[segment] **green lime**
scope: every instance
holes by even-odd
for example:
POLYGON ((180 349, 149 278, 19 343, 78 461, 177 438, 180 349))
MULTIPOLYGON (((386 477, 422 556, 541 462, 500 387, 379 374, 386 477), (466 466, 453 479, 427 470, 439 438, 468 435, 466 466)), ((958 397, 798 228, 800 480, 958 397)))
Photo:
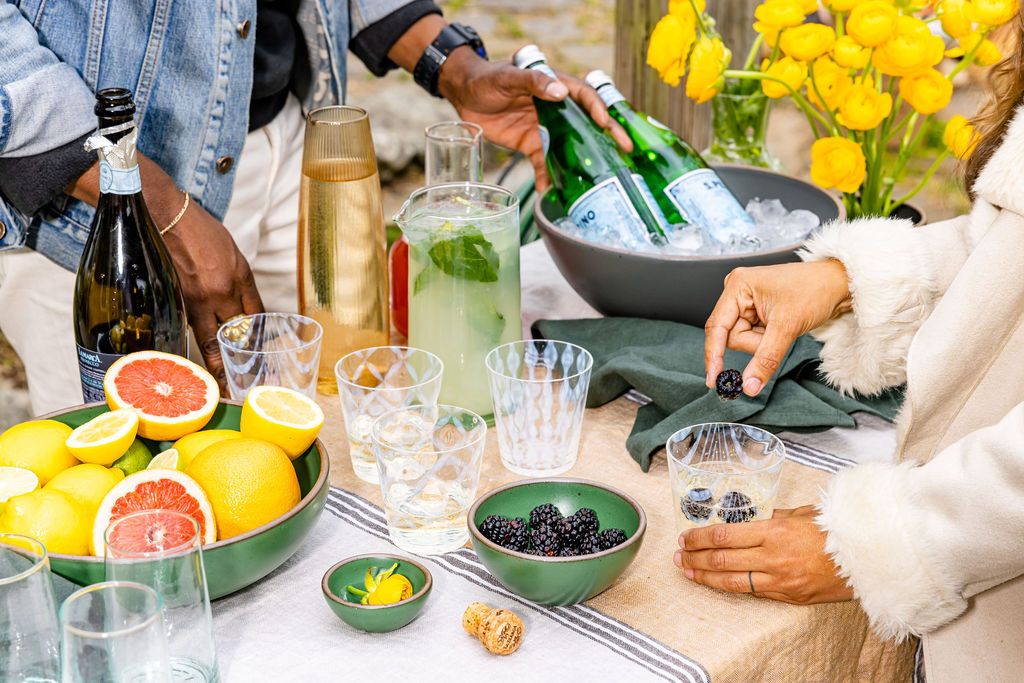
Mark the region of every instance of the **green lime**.
POLYGON ((124 471, 125 475, 130 475, 146 469, 153 457, 150 450, 142 440, 136 439, 123 456, 112 463, 110 467, 117 467, 124 471))

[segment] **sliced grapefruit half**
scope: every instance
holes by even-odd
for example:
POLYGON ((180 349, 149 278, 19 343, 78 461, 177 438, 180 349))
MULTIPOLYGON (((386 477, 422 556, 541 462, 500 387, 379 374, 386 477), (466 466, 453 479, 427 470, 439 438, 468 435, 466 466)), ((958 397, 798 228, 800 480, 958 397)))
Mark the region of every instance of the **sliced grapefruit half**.
POLYGON ((126 355, 111 365, 104 378, 104 387, 108 404, 111 409, 131 409, 139 415, 138 435, 145 438, 158 441, 172 441, 203 428, 208 423, 217 407, 219 399, 219 388, 213 377, 201 367, 182 357, 157 351, 143 351, 126 355))
POLYGON ((92 531, 91 548, 94 555, 103 556, 105 549, 104 534, 110 522, 131 513, 146 510, 171 510, 190 515, 198 521, 203 544, 211 543, 217 540, 216 523, 211 504, 204 491, 194 479, 182 472, 168 469, 142 470, 126 477, 111 489, 102 500, 96 514, 92 531))

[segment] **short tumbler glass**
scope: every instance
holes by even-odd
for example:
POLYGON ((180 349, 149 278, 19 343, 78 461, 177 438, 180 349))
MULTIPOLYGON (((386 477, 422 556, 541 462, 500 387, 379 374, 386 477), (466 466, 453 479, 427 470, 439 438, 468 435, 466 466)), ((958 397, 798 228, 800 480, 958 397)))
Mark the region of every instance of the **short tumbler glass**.
POLYGON ((315 399, 323 330, 320 324, 311 318, 294 313, 261 313, 232 319, 221 326, 217 336, 231 398, 243 401, 250 388, 262 385, 288 387, 315 399))
POLYGON ((576 462, 593 361, 593 357, 586 349, 566 342, 541 340, 508 343, 494 349, 484 358, 488 371, 501 459, 507 469, 524 476, 554 476, 570 470, 576 462))
POLYGON ((57 682, 60 675, 60 632, 48 558, 44 545, 34 538, 13 534, 0 534, 0 681, 57 682))
POLYGON ((369 348, 353 352, 341 358, 335 366, 335 371, 353 469, 359 479, 376 484, 380 481, 372 443, 373 424, 381 415, 399 408, 415 405, 436 406, 441 388, 444 364, 435 354, 415 348, 392 346, 369 348))
POLYGON ((673 434, 666 444, 675 518, 680 533, 690 528, 716 523, 737 523, 772 518, 786 448, 780 439, 766 430, 747 425, 727 423, 708 423, 688 427, 673 434))
POLYGON ((487 429, 485 421, 475 413, 452 405, 404 407, 384 415, 373 424, 373 439, 390 537, 397 547, 410 552, 423 555, 439 554, 459 549, 468 542, 467 511, 475 500, 479 483, 487 429))

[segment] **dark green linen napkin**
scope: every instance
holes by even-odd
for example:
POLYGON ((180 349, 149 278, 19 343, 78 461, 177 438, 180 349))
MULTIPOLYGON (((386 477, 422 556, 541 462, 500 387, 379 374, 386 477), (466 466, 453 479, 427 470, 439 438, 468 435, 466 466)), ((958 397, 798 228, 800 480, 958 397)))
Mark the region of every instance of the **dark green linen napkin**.
MULTIPOLYGON (((902 400, 902 391, 893 390, 874 397, 845 396, 823 383, 817 372, 821 344, 808 336, 800 337, 789 351, 779 370, 755 399, 744 395, 733 401, 722 401, 705 384, 703 329, 674 322, 626 318, 603 318, 578 320, 538 320, 532 329, 535 337, 571 342, 587 349, 595 356, 587 407, 595 407, 608 403, 633 387, 653 401, 639 410, 626 448, 645 472, 650 468, 651 457, 675 431, 691 425, 708 422, 735 422, 754 425, 773 431, 820 431, 836 426, 855 427, 851 413, 864 411, 893 421, 902 400)), ((727 350, 724 367, 744 370, 751 356, 727 350)))

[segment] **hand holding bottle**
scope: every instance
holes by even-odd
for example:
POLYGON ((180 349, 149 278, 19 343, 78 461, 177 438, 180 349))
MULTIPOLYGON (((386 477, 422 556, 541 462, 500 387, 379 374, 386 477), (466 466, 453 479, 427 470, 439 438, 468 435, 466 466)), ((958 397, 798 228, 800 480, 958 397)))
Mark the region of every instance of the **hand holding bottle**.
POLYGON ((723 358, 726 347, 754 355, 743 372, 743 392, 755 397, 779 367, 789 348, 798 337, 816 328, 850 309, 851 303, 847 274, 843 264, 833 259, 816 262, 736 269, 727 276, 723 293, 705 326, 705 363, 708 387, 713 389, 718 374, 723 370, 723 358))

